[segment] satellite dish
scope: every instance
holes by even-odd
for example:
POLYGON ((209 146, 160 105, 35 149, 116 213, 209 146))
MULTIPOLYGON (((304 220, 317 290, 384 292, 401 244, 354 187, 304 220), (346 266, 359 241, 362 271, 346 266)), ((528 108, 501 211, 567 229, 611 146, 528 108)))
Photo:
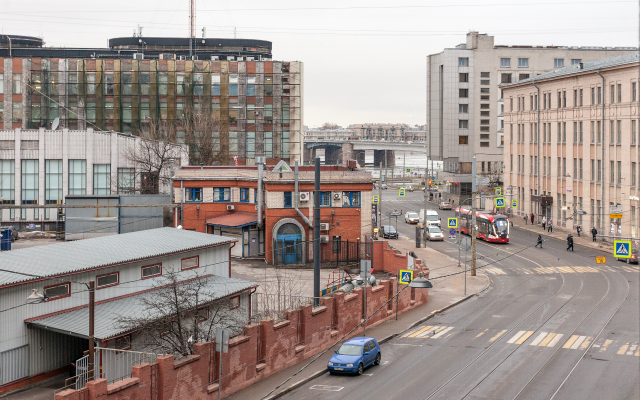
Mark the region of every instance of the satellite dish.
POLYGON ((56 130, 59 125, 59 119, 57 116, 52 123, 52 127, 51 128, 52 130, 56 130))

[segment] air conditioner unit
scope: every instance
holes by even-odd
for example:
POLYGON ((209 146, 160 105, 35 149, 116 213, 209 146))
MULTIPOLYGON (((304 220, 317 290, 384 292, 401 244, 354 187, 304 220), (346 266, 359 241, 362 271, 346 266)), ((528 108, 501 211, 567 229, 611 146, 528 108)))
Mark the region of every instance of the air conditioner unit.
POLYGON ((133 53, 133 59, 136 60, 140 60, 144 59, 144 57, 143 53, 133 53))
POLYGON ((334 200, 340 200, 342 195, 341 194, 340 192, 334 192, 333 197, 334 200))
POLYGON ((328 223, 320 223, 320 230, 323 231, 329 231, 330 227, 330 224, 328 223))
POLYGON ((330 240, 329 235, 321 235, 320 240, 321 243, 329 243, 330 240))
POLYGON ((212 61, 216 61, 219 60, 219 56, 215 55, 216 56, 212 55, 211 58, 212 61))
POLYGON ((233 205, 227 205, 227 210, 234 210, 235 208, 235 206, 233 205))
POLYGON ((299 195, 299 200, 303 202, 309 201, 310 196, 310 192, 300 192, 299 195))
POLYGON ((179 60, 183 61, 186 60, 186 56, 184 55, 180 55, 179 58, 179 60))

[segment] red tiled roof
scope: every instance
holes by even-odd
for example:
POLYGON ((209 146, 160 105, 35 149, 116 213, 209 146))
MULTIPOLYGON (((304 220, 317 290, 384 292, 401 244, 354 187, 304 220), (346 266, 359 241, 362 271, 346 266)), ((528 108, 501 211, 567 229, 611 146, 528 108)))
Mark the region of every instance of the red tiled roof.
POLYGON ((205 221, 207 225, 223 226, 228 227, 240 227, 256 223, 257 221, 257 213, 236 212, 209 218, 205 221))

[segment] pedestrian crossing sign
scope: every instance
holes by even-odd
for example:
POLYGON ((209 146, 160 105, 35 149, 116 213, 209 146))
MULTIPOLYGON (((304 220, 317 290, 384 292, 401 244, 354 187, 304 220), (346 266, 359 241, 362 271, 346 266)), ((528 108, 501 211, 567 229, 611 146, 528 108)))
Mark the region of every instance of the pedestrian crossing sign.
POLYGON ((448 223, 447 227, 450 228, 457 228, 458 224, 457 222, 457 218, 448 218, 448 223))
POLYGON ((505 207, 505 198, 503 197, 499 197, 495 198, 495 207, 497 208, 501 207, 505 207))
POLYGON ((407 167, 406 169, 405 167, 405 172, 407 173, 411 173, 411 168, 407 167))
POLYGON ((399 195, 400 197, 404 197, 405 195, 405 190, 406 189, 402 188, 399 191, 399 195))
POLYGON ((379 204, 379 195, 374 195, 373 198, 373 204, 379 204))
POLYGON ((513 199, 512 202, 511 206, 514 208, 517 208, 518 204, 517 202, 519 201, 517 199, 513 199))
POLYGON ((500 187, 496 187, 495 190, 495 195, 501 195, 502 193, 502 188, 500 187))
POLYGON ((614 243, 614 257, 623 258, 631 258, 631 241, 619 240, 615 240, 614 243))
POLYGON ((413 271, 409 270, 400 270, 399 273, 399 283, 404 284, 410 284, 413 279, 413 271))

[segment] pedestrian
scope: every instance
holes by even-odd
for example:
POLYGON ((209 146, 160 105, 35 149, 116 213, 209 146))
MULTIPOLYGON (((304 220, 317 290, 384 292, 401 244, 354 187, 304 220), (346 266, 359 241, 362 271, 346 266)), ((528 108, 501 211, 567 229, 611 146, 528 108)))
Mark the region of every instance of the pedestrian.
POLYGON ((545 230, 546 226, 546 216, 543 216, 542 220, 541 221, 543 230, 545 230))
POLYGON ((567 246, 568 244, 567 251, 570 249, 572 250, 570 251, 574 251, 573 246, 573 237, 570 233, 567 238, 567 246))
POLYGON ((531 213, 530 219, 531 221, 532 226, 534 223, 534 219, 535 217, 533 213, 531 213))
POLYGON ((525 225, 527 225, 528 217, 529 216, 525 215, 524 218, 525 225))
POLYGON ((596 242, 596 236, 598 232, 596 228, 594 227, 593 226, 591 230, 593 242, 596 242))
POLYGON ((578 237, 580 237, 581 230, 581 226, 579 224, 576 229, 577 231, 578 237))
POLYGON ((538 247, 539 244, 540 248, 542 248, 542 244, 544 240, 541 236, 542 235, 538 235, 537 242, 536 246, 534 247, 538 247))
POLYGON ((553 222, 551 218, 550 218, 548 222, 548 226, 547 231, 550 233, 554 232, 553 231, 553 222))

